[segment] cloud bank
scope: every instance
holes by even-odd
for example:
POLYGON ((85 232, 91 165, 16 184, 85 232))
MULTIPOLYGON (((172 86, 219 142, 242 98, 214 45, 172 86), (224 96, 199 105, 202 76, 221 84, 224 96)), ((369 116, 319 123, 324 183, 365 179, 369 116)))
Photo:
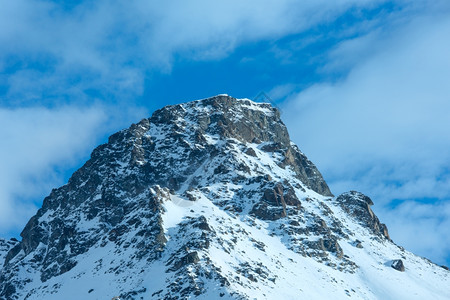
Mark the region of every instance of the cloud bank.
POLYGON ((51 189, 62 185, 67 178, 66 171, 81 165, 83 161, 88 159, 93 148, 105 140, 105 134, 128 124, 133 120, 138 120, 138 115, 146 115, 141 111, 131 111, 120 115, 110 107, 98 105, 87 107, 65 106, 57 108, 34 107, 10 109, 0 108, 0 139, 2 143, 0 150, 0 211, 0 232, 2 237, 24 227, 27 221, 36 211, 44 197, 48 195, 51 189))
POLYGON ((388 32, 381 28, 366 35, 342 42, 330 54, 330 63, 323 69, 329 71, 338 68, 349 68, 349 73, 345 78, 331 83, 319 83, 289 97, 284 110, 288 127, 295 129, 292 136, 322 171, 336 194, 352 189, 357 189, 373 197, 376 204, 374 208, 388 225, 393 239, 409 249, 426 256, 431 255, 442 263, 449 259, 450 247, 450 234, 447 230, 450 218, 449 208, 450 192, 450 137, 448 133, 450 106, 450 60, 448 53, 450 42, 446 37, 450 35, 450 22, 448 10, 409 19, 396 25, 388 32))
POLYGON ((0 70, 3 74, 0 87, 5 100, 14 105, 34 103, 53 103, 63 101, 89 102, 96 98, 104 98, 129 101, 142 94, 144 80, 154 72, 169 72, 174 64, 181 60, 191 61, 220 59, 231 53, 237 47, 243 44, 267 39, 275 39, 294 33, 298 33, 322 23, 330 22, 348 9, 369 6, 382 2, 376 0, 304 1, 300 4, 292 0, 239 1, 213 2, 204 0, 159 2, 149 1, 83 1, 73 5, 50 1, 17 0, 13 1, 2 1, 0 17, 0 70))
POLYGON ((0 150, 0 200, 0 232, 6 232, 18 226, 23 227, 26 221, 36 210, 36 204, 29 200, 35 197, 44 195, 54 187, 62 184, 61 175, 55 167, 66 167, 71 166, 79 159, 86 155, 86 150, 94 145, 96 135, 92 133, 106 118, 105 114, 100 110, 94 108, 82 109, 64 108, 53 110, 42 108, 26 108, 22 109, 0 109, 0 139, 2 143, 0 150))

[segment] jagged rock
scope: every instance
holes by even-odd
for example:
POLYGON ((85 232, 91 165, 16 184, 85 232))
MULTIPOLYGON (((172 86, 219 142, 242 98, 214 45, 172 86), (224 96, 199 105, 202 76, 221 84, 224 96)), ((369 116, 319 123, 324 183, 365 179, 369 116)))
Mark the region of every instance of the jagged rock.
POLYGON ((194 251, 187 254, 174 264, 173 268, 169 269, 171 271, 175 271, 189 264, 194 264, 199 262, 199 260, 198 253, 194 251))
POLYGON ((245 152, 245 154, 255 157, 257 157, 257 155, 254 149, 252 148, 248 148, 245 152))
POLYGON ((286 214, 285 209, 284 211, 282 207, 272 207, 267 204, 268 203, 261 202, 256 204, 255 205, 249 214, 253 215, 262 220, 270 220, 272 221, 277 220, 286 216, 286 214))
POLYGON ((398 260, 393 260, 391 266, 393 268, 398 271, 403 272, 405 271, 405 268, 402 260, 400 259, 396 259, 398 260))
POLYGON ((325 250, 334 253, 338 258, 342 258, 343 256, 343 251, 339 244, 334 236, 331 236, 323 240, 323 245, 325 250))
POLYGON ((329 252, 335 254, 338 258, 342 258, 343 256, 343 251, 338 242, 337 241, 336 237, 335 237, 331 235, 324 238, 320 238, 319 240, 315 241, 307 241, 305 242, 308 246, 311 249, 318 250, 315 255, 322 256, 320 257, 326 256, 326 253, 329 252))
POLYGON ((0 266, 2 266, 8 262, 11 258, 10 257, 17 255, 17 254, 21 249, 17 239, 13 238, 9 240, 7 240, 0 238, 0 266))
POLYGON ((301 208, 301 202, 297 197, 292 186, 286 182, 284 184, 280 183, 267 182, 263 191, 262 194, 261 200, 257 202, 252 209, 251 214, 254 215, 263 220, 276 220, 287 216, 289 207, 292 207, 298 210, 301 208))
POLYGON ((371 230, 374 234, 379 235, 389 240, 390 240, 387 227, 386 225, 381 223, 370 207, 374 204, 371 199, 365 195, 361 193, 355 191, 351 191, 340 195, 337 197, 336 202, 340 205, 343 210, 363 224, 371 230))
POLYGON ((208 224, 207 220, 204 216, 200 216, 195 223, 194 226, 201 229, 202 230, 208 231, 212 231, 212 230, 208 224))

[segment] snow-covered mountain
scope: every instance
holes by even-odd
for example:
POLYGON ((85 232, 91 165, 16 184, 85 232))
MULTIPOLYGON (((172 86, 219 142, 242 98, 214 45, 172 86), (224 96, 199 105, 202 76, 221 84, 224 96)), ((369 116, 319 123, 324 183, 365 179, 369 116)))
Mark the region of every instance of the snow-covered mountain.
POLYGON ((426 259, 414 255, 391 241, 386 226, 380 222, 371 209, 372 201, 367 196, 353 191, 334 197, 316 167, 292 142, 277 110, 270 105, 221 95, 211 98, 162 108, 146 119, 111 136, 107 144, 97 147, 85 165, 75 172, 66 185, 52 191, 21 233, 22 240, 0 240, 0 299, 110 299, 117 296, 123 299, 311 299, 450 299, 450 272, 426 259))

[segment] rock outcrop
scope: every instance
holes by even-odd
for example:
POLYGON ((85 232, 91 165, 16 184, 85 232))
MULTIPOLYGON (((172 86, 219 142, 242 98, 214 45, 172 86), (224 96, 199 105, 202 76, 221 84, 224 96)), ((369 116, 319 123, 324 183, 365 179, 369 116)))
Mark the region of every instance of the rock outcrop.
POLYGON ((402 260, 401 259, 397 259, 392 261, 391 267, 398 271, 403 272, 405 271, 405 268, 402 260))
POLYGON ((11 251, 11 249, 14 249, 19 243, 17 239, 13 238, 9 240, 4 239, 0 238, 0 266, 4 266, 3 265, 6 259, 7 261, 9 257, 15 255, 15 252, 16 250, 11 251))
POLYGON ((373 204, 372 200, 367 196, 361 193, 355 191, 352 191, 342 194, 337 197, 336 202, 340 205, 342 209, 361 223, 371 229, 374 234, 378 235, 390 240, 390 237, 388 231, 387 226, 379 221, 378 217, 375 215, 370 206, 374 205, 373 204))

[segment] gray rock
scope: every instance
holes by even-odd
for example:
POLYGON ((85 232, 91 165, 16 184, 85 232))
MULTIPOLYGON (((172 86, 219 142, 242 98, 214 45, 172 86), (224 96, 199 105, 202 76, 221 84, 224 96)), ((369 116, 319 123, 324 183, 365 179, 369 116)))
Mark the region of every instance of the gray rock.
POLYGON ((403 272, 405 271, 405 268, 402 260, 401 259, 397 259, 392 261, 391 267, 398 271, 403 272))
POLYGON ((349 191, 351 192, 344 193, 337 197, 336 200, 343 210, 356 219, 363 225, 370 229, 373 234, 380 236, 390 241, 387 226, 381 223, 370 207, 374 204, 371 199, 365 195, 361 193, 354 191, 349 191))
POLYGON ((9 240, 4 239, 0 238, 0 267, 7 263, 10 259, 10 256, 15 256, 21 249, 21 248, 17 239, 13 238, 9 240))
POLYGON ((251 212, 251 214, 263 220, 276 220, 287 216, 289 209, 299 210, 301 207, 301 203, 295 194, 293 187, 288 182, 280 183, 271 182, 272 178, 267 178, 263 185, 265 189, 262 189, 262 198, 254 206, 251 212))
POLYGON ((199 260, 198 253, 194 251, 195 252, 192 252, 187 254, 174 264, 174 266, 170 269, 169 270, 173 272, 178 270, 181 268, 190 264, 194 264, 199 262, 199 260))

